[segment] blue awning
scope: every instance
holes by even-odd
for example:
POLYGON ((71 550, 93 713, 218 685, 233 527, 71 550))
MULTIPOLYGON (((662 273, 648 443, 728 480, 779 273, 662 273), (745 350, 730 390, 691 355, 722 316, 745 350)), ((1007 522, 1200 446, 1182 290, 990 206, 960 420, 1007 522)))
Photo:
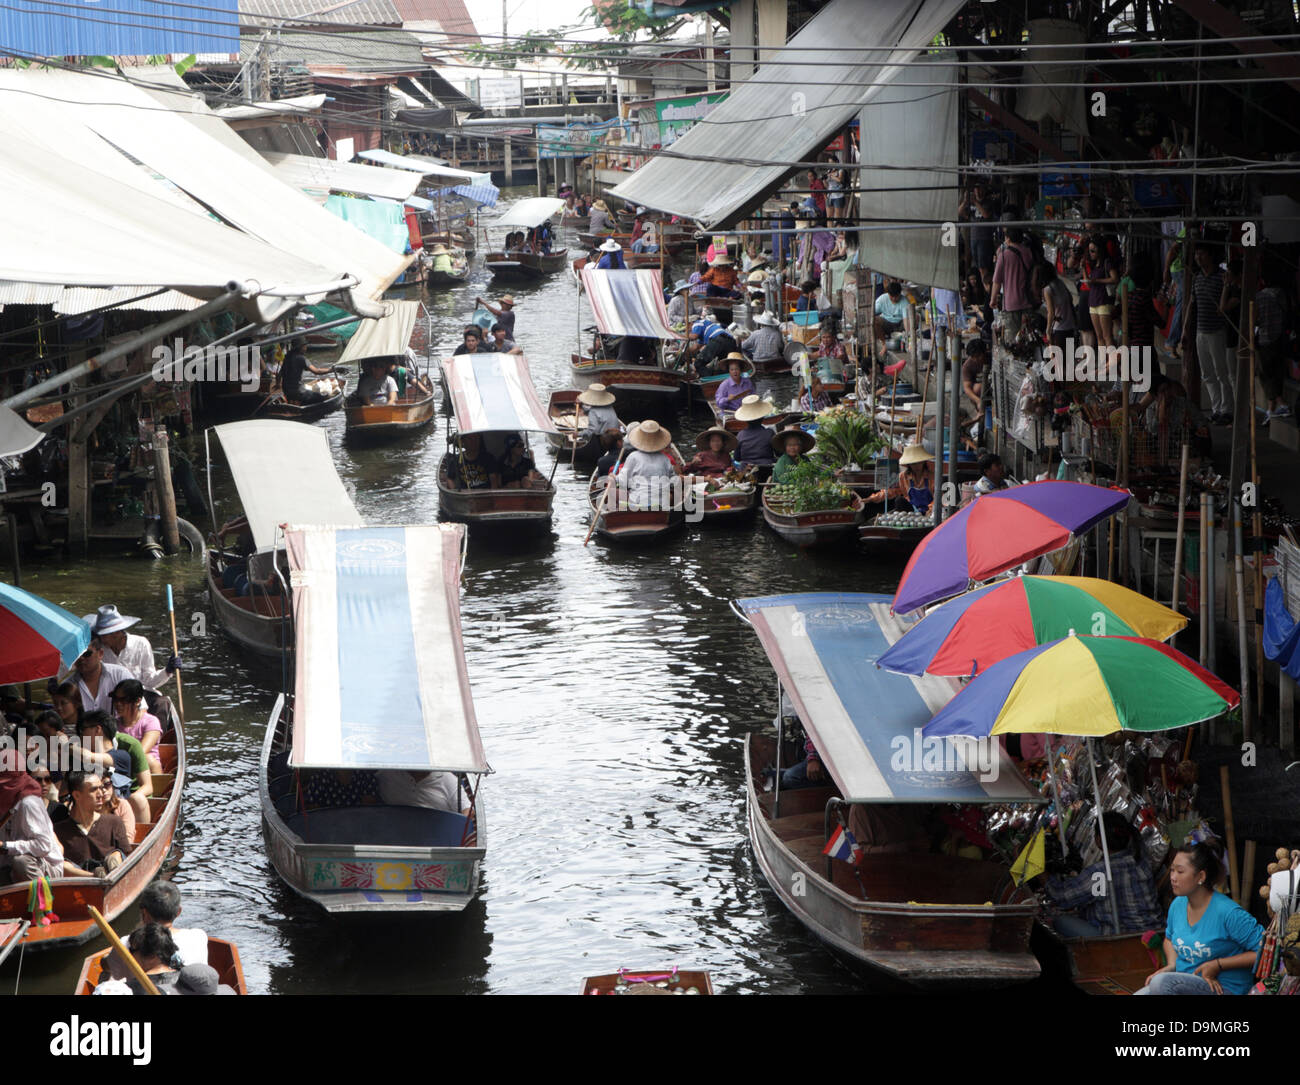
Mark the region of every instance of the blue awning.
POLYGON ((958 688, 946 680, 895 675, 874 665, 902 628, 889 611, 890 595, 811 593, 741 599, 737 602, 755 630, 782 685, 844 799, 855 802, 924 802, 937 803, 1042 802, 1040 794, 1022 777, 998 743, 924 739, 920 731, 958 688))

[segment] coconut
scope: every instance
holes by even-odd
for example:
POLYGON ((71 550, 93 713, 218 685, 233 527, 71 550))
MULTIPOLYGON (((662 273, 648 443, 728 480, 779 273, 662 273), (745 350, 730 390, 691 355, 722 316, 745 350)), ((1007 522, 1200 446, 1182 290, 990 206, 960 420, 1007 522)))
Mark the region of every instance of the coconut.
POLYGON ((1291 858, 1287 848, 1283 847, 1279 847, 1276 851, 1276 859, 1281 862, 1286 862, 1291 858))

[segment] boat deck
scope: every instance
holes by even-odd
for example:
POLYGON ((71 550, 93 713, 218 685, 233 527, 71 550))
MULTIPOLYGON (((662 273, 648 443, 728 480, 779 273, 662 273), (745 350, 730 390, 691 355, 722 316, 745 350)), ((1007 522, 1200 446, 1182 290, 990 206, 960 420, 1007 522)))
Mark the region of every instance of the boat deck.
POLYGON ((464 815, 432 809, 409 807, 362 806, 318 809, 285 815, 284 824, 306 843, 360 846, 424 847, 461 847, 467 819, 464 815))

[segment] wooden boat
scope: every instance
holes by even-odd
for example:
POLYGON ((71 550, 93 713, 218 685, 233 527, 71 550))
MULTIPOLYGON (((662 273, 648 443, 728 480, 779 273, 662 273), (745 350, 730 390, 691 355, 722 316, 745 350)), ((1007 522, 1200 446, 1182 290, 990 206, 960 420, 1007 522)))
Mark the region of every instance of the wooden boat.
POLYGON ((842 541, 852 535, 854 529, 861 523, 863 516, 863 501, 857 494, 852 495, 852 506, 838 509, 818 510, 801 513, 785 513, 772 506, 769 500, 769 487, 765 486, 762 499, 763 515, 769 527, 789 543, 804 547, 842 541))
MULTIPOLYGON (((589 501, 595 534, 610 541, 636 543, 663 538, 687 522, 687 510, 680 501, 668 508, 648 508, 610 507, 616 501, 617 489, 610 485, 613 475, 599 478, 594 470, 589 480, 589 501)), ((675 446, 670 444, 665 451, 676 463, 684 463, 683 458, 675 446)), ((631 446, 625 444, 623 456, 627 454, 631 446)))
POLYGON ((29 921, 25 919, 0 921, 0 964, 4 963, 11 953, 22 944, 22 937, 29 925, 29 921))
MULTIPOLYGON (((23 931, 19 940, 26 952, 79 945, 99 936, 99 928, 87 909, 93 905, 111 923, 129 908, 143 889, 155 879, 170 854, 179 820, 182 793, 186 774, 186 752, 182 723, 176 722, 167 730, 153 751, 164 771, 152 775, 154 793, 148 800, 152 821, 136 825, 134 848, 122 864, 104 877, 63 877, 50 880, 53 909, 59 920, 45 927, 35 923, 23 931)), ((0 922, 30 918, 29 881, 0 887, 0 922)))
POLYGON ((469 273, 468 265, 459 273, 430 269, 426 277, 426 283, 431 288, 446 288, 461 285, 467 281, 469 273))
POLYGON ((1143 987, 1151 973, 1164 965, 1163 955, 1145 946, 1140 934, 1107 935, 1091 938, 1064 938, 1041 919, 1034 927, 1031 943, 1046 975, 1067 979, 1083 993, 1093 995, 1132 995, 1143 987))
POLYGON ((571 354, 571 370, 575 376, 588 382, 602 383, 617 396, 620 410, 635 411, 672 410, 689 382, 686 371, 663 366, 632 365, 611 359, 586 357, 578 354, 571 354))
POLYGON ((548 483, 545 488, 527 489, 485 489, 465 490, 454 486, 448 470, 453 456, 447 452, 440 461, 438 475, 440 513, 446 519, 469 524, 520 527, 524 526, 545 527, 551 520, 556 491, 553 484, 548 483))
POLYGON ((271 712, 258 769, 264 842, 271 862, 289 887, 330 914, 463 911, 477 893, 486 840, 480 782, 489 769, 478 732, 463 652, 458 598, 465 530, 453 524, 374 528, 288 527, 285 541, 294 578, 293 613, 311 616, 294 627, 295 676, 271 712), (379 771, 452 774, 452 809, 383 803, 379 771), (375 689, 408 688, 408 697, 380 706, 366 693, 359 702, 348 676, 363 670, 375 689), (350 806, 319 796, 314 775, 348 773, 350 806))
MULTIPOLYGON (((715 398, 711 398, 707 401, 714 418, 714 424, 722 427, 733 433, 742 433, 748 425, 744 422, 736 420, 733 412, 724 410, 718 406, 715 398)), ((800 412, 776 411, 762 419, 762 424, 766 427, 771 427, 774 431, 803 416, 800 412)))
MULTIPOLYGON (((238 995, 247 995, 248 991, 238 950, 233 942, 223 939, 208 937, 208 964, 218 973, 218 982, 232 988, 238 995)), ((102 978, 104 962, 111 950, 107 949, 85 958, 74 993, 79 996, 90 996, 102 978)))
MULTIPOLYGON (((613 239, 623 248, 625 258, 634 256, 641 257, 652 257, 655 263, 644 266, 658 266, 660 253, 633 253, 631 248, 633 243, 631 231, 623 233, 604 234, 600 235, 587 232, 578 232, 578 241, 589 249, 595 249, 608 240, 613 239)), ((660 245, 666 257, 676 256, 689 242, 687 237, 679 233, 664 234, 660 232, 660 245)))
POLYGON ((585 420, 585 409, 577 398, 581 393, 576 389, 565 389, 552 392, 548 405, 548 415, 557 432, 547 435, 548 444, 561 461, 590 466, 598 459, 601 452, 599 439, 588 439, 582 436, 585 420))
POLYGON ((754 627, 784 691, 817 739, 828 783, 794 790, 779 785, 782 771, 803 756, 803 743, 787 733, 786 717, 778 715, 776 734, 750 733, 745 742, 746 815, 754 861, 776 895, 791 913, 850 967, 891 988, 930 991, 1001 987, 1033 980, 1041 973, 1029 945, 1038 905, 1030 891, 1015 887, 1003 862, 950 856, 934 849, 921 815, 927 804, 937 812, 952 803, 1042 803, 1042 799, 994 743, 990 773, 954 752, 951 762, 931 769, 890 755, 932 716, 931 703, 943 704, 958 687, 948 680, 902 676, 862 664, 882 653, 899 630, 890 628, 889 596, 811 593, 736 600, 737 612, 754 627), (860 814, 869 824, 856 833, 865 846, 856 864, 824 855, 825 844, 842 819, 853 824, 860 814))
POLYGON ((751 483, 746 486, 737 486, 711 493, 704 493, 697 483, 697 499, 701 505, 702 515, 701 526, 712 527, 737 526, 752 521, 758 506, 757 486, 751 483))
POLYGON ((485 256, 485 266, 493 277, 507 281, 537 281, 565 266, 567 259, 567 249, 561 249, 548 253, 534 253, 517 250, 508 252, 502 251, 489 252, 485 256))
POLYGON ((341 408, 344 402, 344 382, 340 381, 340 389, 338 393, 323 400, 311 403, 299 404, 287 400, 281 392, 277 390, 266 397, 259 406, 252 411, 250 417, 266 419, 275 419, 308 423, 316 421, 341 408))
POLYGON ((900 527, 867 523, 859 527, 859 538, 864 541, 882 545, 891 545, 901 551, 911 552, 929 532, 931 527, 900 527))
POLYGON ((204 556, 209 600, 223 632, 241 647, 262 656, 280 657, 287 633, 284 610, 283 542, 278 525, 314 516, 342 526, 362 522, 335 469, 327 435, 321 429, 268 420, 249 420, 214 427, 205 433, 208 467, 208 491, 212 493, 212 452, 208 434, 215 434, 220 442, 245 513, 251 507, 256 511, 251 521, 246 515, 228 521, 209 536, 204 556), (248 582, 248 592, 240 594, 241 574, 248 582))
POLYGON ((707 971, 693 970, 682 970, 674 968, 637 970, 620 969, 617 973, 588 977, 584 981, 581 993, 585 995, 611 995, 632 993, 639 988, 649 986, 669 995, 715 995, 710 975, 707 971))
POLYGON ((377 440, 405 435, 428 425, 434 418, 434 391, 432 385, 423 376, 414 376, 408 382, 406 391, 394 404, 376 405, 351 404, 347 406, 345 416, 345 436, 350 440, 377 440))
POLYGON ((421 369, 420 360, 409 347, 415 326, 423 307, 418 301, 394 301, 389 303, 389 313, 377 320, 367 322, 351 339, 339 360, 340 365, 356 364, 361 375, 377 360, 388 366, 397 362, 406 368, 409 375, 404 392, 394 404, 362 404, 352 397, 346 406, 345 435, 351 440, 380 439, 403 435, 431 423, 434 416, 434 393, 431 381, 421 369))

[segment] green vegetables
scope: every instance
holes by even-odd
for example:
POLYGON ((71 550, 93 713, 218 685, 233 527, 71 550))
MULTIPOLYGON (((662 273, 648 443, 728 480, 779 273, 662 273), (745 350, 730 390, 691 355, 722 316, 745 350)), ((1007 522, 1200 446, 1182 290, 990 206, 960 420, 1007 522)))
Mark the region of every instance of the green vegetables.
POLYGON ((839 406, 818 414, 816 438, 818 457, 831 468, 843 468, 852 462, 864 467, 870 463, 875 452, 885 447, 885 442, 876 432, 870 416, 851 407, 839 406))
POLYGON ((774 512, 789 515, 845 508, 853 504, 853 495, 849 489, 835 481, 832 469, 806 459, 788 473, 782 484, 770 484, 767 489, 767 499, 774 512))

